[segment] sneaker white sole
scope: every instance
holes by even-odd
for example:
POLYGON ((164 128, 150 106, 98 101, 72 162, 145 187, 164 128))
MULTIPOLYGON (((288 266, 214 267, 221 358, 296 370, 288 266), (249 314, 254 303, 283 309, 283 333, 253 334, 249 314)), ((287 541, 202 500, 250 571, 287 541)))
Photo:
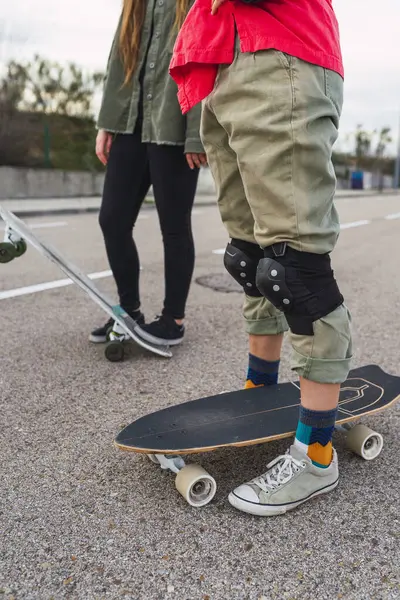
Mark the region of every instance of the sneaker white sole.
POLYGON ((331 491, 337 487, 339 479, 338 478, 335 482, 321 489, 317 490, 308 496, 298 501, 280 505, 265 505, 253 503, 242 499, 231 492, 228 497, 229 503, 235 508, 243 512, 257 516, 273 516, 283 514, 294 509, 305 502, 313 498, 331 491))
POLYGON ((103 337, 98 336, 94 336, 91 334, 90 333, 89 340, 90 342, 95 343, 106 343, 107 341, 107 336, 101 336, 103 337))
POLYGON ((135 332, 142 338, 146 341, 156 345, 165 346, 163 345, 171 346, 175 346, 181 344, 185 338, 171 339, 173 340, 158 338, 150 334, 145 331, 139 326, 135 327, 135 332))

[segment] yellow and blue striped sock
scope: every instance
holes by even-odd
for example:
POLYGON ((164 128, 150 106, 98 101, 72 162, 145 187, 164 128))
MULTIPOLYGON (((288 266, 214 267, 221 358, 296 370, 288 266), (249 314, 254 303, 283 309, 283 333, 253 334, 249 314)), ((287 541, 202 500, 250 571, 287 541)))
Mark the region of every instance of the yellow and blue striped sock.
POLYGON ((245 389, 267 386, 276 384, 278 380, 279 365, 281 361, 267 361, 251 354, 249 354, 249 363, 245 385, 245 389))
POLYGON ((300 406, 299 422, 298 423, 294 445, 300 449, 310 458, 314 465, 324 469, 330 465, 332 458, 332 439, 337 413, 337 409, 326 411, 313 411, 300 406))

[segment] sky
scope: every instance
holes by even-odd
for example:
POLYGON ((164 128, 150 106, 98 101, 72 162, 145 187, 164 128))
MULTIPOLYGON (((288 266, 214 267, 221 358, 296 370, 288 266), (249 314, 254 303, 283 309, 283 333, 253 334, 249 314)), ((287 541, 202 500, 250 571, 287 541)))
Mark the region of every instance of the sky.
MULTIPOLYGON (((391 127, 394 140, 390 148, 391 152, 395 152, 399 131, 400 105, 400 0, 332 0, 339 21, 345 69, 345 95, 341 126, 341 134, 336 148, 344 150, 349 148, 352 133, 358 124, 371 131, 386 126, 391 127)), ((12 58, 26 59, 37 53, 46 58, 63 62, 72 61, 94 70, 104 70, 121 6, 121 0, 69 0, 63 3, 52 0, 15 0, 11 2, 1 0, 0 23, 0 62, 4 63, 12 58)))

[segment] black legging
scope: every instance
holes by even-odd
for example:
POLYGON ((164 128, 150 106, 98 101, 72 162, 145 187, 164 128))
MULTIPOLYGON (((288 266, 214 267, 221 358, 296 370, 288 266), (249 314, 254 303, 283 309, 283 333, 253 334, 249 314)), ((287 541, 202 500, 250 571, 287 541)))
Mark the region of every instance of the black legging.
POLYGON ((151 184, 152 185, 161 228, 164 247, 165 296, 163 313, 179 320, 185 316, 185 308, 194 267, 194 245, 191 226, 191 213, 199 174, 198 169, 192 171, 187 164, 182 146, 173 146, 142 143, 139 132, 131 134, 117 134, 112 142, 106 173, 99 221, 104 237, 108 258, 117 286, 121 306, 128 312, 136 311, 140 306, 139 283, 139 258, 132 232, 143 201, 151 184))

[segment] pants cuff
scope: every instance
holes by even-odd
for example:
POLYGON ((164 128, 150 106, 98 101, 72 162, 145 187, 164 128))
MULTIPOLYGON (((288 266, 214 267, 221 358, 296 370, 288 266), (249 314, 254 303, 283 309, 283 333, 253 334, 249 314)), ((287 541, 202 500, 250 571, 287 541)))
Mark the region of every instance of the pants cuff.
POLYGON ((245 319, 246 327, 246 333, 254 335, 276 335, 284 333, 288 331, 288 327, 286 319, 282 313, 275 316, 268 317, 263 319, 249 320, 251 319, 245 319))
POLYGON ((300 376, 308 380, 318 383, 328 383, 333 384, 342 383, 347 379, 350 368, 351 361, 351 357, 340 359, 323 359, 304 356, 293 349, 292 362, 291 368, 300 376))

